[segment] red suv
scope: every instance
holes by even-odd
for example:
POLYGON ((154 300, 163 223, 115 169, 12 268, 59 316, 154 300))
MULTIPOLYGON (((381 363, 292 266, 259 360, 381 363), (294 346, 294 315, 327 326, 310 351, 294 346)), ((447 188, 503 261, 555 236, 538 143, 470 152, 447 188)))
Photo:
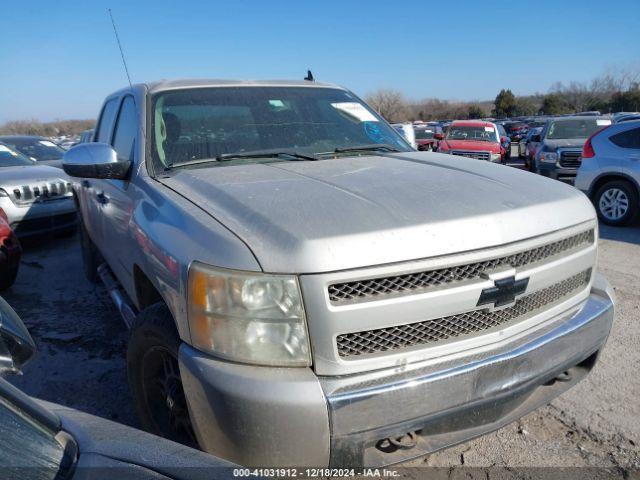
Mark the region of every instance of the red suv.
POLYGON ((438 152, 495 162, 501 162, 502 154, 500 139, 496 125, 490 122, 471 120, 466 121, 454 121, 447 130, 445 137, 440 143, 438 147, 438 152))
POLYGON ((7 289, 13 284, 16 278, 22 251, 21 247, 15 234, 9 226, 7 217, 4 211, 0 207, 0 291, 7 289))

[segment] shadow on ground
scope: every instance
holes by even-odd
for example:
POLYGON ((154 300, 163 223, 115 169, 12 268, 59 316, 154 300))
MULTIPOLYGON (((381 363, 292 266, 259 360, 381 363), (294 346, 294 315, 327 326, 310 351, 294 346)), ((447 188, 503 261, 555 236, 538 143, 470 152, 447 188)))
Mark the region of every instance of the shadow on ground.
POLYGON ((640 226, 637 224, 626 227, 613 227, 602 224, 600 226, 600 237, 603 239, 640 245, 640 226))

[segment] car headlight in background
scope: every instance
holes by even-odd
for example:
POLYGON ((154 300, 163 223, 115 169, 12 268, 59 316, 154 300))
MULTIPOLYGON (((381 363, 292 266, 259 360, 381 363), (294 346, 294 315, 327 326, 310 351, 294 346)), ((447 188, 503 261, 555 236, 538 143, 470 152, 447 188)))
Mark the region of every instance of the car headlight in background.
POLYGON ((242 272, 212 267, 196 262, 189 268, 188 291, 188 319, 193 347, 235 361, 254 364, 277 366, 307 366, 311 364, 309 343, 303 305, 298 280, 295 276, 242 272))
POLYGON ((540 155, 540 161, 547 163, 556 163, 558 159, 558 154, 555 152, 550 152, 543 151, 540 155))

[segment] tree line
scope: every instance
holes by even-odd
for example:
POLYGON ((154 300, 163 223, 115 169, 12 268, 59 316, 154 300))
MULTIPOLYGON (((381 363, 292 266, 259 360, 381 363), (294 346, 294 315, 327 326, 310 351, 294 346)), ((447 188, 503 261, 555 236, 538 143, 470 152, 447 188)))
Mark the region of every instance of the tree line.
POLYGON ((538 93, 533 95, 517 96, 508 88, 502 89, 493 101, 449 101, 430 98, 419 101, 409 101, 399 91, 391 89, 382 89, 367 95, 364 99, 384 117, 391 122, 446 119, 474 119, 490 117, 504 117, 566 114, 597 110, 603 113, 609 113, 621 111, 640 111, 640 68, 630 68, 625 70, 609 71, 588 82, 573 81, 565 85, 561 82, 554 83, 546 94, 538 93))
POLYGON ((34 119, 30 120, 20 120, 10 121, 0 126, 0 135, 35 135, 47 137, 78 135, 85 130, 93 128, 95 123, 93 119, 80 120, 76 119, 70 120, 57 120, 49 122, 43 122, 34 119))

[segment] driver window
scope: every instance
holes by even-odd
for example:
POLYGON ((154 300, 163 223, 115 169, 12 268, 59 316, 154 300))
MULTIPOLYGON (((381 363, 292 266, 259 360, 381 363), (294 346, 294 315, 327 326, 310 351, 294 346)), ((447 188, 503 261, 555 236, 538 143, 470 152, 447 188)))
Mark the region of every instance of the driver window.
POLYGON ((113 138, 112 145, 117 154, 118 159, 123 160, 134 161, 134 153, 135 141, 137 130, 137 120, 135 104, 132 96, 126 96, 123 101, 118 116, 113 138))

